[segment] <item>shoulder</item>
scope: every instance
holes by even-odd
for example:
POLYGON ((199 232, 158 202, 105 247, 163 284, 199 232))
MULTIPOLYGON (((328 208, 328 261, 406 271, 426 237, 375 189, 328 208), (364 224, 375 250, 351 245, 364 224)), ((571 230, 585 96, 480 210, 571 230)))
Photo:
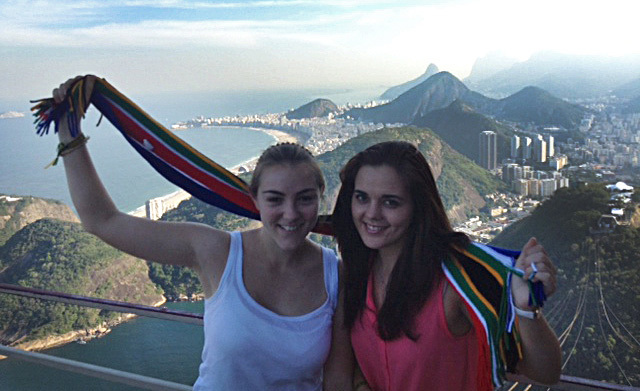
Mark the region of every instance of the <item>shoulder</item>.
POLYGON ((225 262, 229 252, 231 238, 231 234, 225 231, 212 228, 213 227, 204 226, 198 230, 196 235, 194 238, 194 247, 196 250, 197 263, 202 267, 210 263, 218 264, 217 263, 225 262))

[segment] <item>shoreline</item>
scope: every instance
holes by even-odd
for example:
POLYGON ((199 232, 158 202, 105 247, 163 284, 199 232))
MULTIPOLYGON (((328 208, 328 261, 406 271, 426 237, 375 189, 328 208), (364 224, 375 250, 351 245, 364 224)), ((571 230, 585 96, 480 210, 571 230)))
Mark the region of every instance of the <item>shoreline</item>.
MULTIPOLYGON (((138 315, 129 313, 120 313, 120 316, 110 321, 105 321, 94 327, 83 329, 75 330, 62 334, 52 335, 42 338, 16 344, 11 347, 27 351, 41 351, 63 346, 75 342, 85 343, 95 338, 102 338, 111 332, 113 327, 138 317, 138 315)), ((163 295, 163 299, 150 306, 159 307, 166 303, 167 299, 163 295)), ((9 357, 0 354, 0 361, 9 357)))
MULTIPOLYGON (((223 125, 219 125, 229 128, 239 128, 262 132, 274 138, 275 143, 284 143, 286 142, 304 144, 301 139, 289 133, 280 130, 268 128, 261 128, 253 126, 223 125)), ((233 173, 233 174, 238 175, 252 171, 260 156, 255 156, 247 160, 227 169, 233 173)), ((205 129, 218 127, 216 126, 201 127, 205 129)))

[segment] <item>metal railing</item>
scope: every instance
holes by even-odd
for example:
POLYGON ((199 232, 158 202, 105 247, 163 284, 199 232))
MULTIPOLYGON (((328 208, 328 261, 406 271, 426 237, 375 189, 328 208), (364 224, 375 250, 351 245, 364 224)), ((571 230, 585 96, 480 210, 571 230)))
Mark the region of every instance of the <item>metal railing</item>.
MULTIPOLYGON (((0 344, 0 354, 31 362, 124 384, 150 390, 186 391, 193 390, 191 386, 140 375, 39 353, 26 351, 6 346, 0 344)), ((144 316, 193 324, 203 325, 203 315, 187 312, 111 300, 92 298, 58 292, 54 292, 8 284, 0 283, 0 292, 15 295, 70 304, 144 316)), ((640 391, 639 387, 626 386, 570 376, 562 375, 560 381, 548 389, 556 391, 590 391, 594 390, 617 391, 640 391)), ((516 390, 517 385, 501 387, 503 391, 516 390)), ((520 384, 534 384, 529 380, 523 379, 520 384)))

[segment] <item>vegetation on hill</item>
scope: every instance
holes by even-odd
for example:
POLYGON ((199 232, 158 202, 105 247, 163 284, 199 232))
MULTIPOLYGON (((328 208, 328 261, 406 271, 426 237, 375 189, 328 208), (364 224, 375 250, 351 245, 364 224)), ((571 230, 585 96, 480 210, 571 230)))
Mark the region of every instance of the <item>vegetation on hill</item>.
POLYGON ((6 242, 13 234, 28 224, 42 218, 53 218, 65 221, 80 222, 71 208, 59 201, 39 198, 28 196, 6 196, 0 194, 0 246, 6 242))
POLYGON ((546 317, 560 338, 563 348, 564 370, 565 374, 636 386, 640 386, 640 319, 637 315, 640 310, 640 275, 637 271, 640 266, 640 231, 633 226, 618 226, 612 233, 598 229, 598 221, 602 214, 609 211, 610 195, 603 184, 592 184, 575 188, 564 188, 557 191, 553 197, 543 203, 528 217, 512 225, 494 240, 493 244, 510 248, 520 248, 531 236, 535 236, 545 247, 559 269, 558 291, 545 306, 546 317))
MULTIPOLYGON (((155 304, 163 299, 160 290, 148 279, 148 269, 144 261, 132 257, 112 248, 94 236, 85 232, 79 224, 50 219, 41 219, 24 227, 10 238, 0 249, 0 257, 5 267, 0 272, 0 282, 66 293, 147 304, 155 304)), ((4 294, 0 296, 0 342, 4 344, 24 342, 53 334, 58 334, 95 327, 119 315, 103 311, 4 294)))
POLYGON ((529 86, 510 96, 501 100, 501 105, 497 115, 508 120, 517 122, 532 123, 538 125, 557 125, 569 129, 575 128, 580 122, 584 115, 585 109, 580 106, 566 102, 537 87, 529 86))
POLYGON ((330 113, 334 113, 338 111, 338 108, 336 104, 330 100, 326 99, 317 99, 289 112, 284 115, 289 119, 299 119, 306 118, 325 117, 330 113))
POLYGON ((484 131, 494 131, 497 135, 497 141, 498 161, 510 156, 510 138, 514 133, 512 129, 479 113, 458 99, 445 108, 432 111, 413 122, 414 125, 431 129, 453 148, 473 161, 479 161, 478 152, 479 134, 484 131))

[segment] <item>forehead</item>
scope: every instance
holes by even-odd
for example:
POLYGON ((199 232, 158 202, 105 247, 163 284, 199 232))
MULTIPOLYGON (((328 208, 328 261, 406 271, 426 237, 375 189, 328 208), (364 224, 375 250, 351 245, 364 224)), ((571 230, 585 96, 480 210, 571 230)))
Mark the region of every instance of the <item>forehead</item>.
POLYGON ((311 188, 318 189, 318 184, 316 178, 316 173, 310 165, 305 163, 299 163, 295 164, 278 164, 269 166, 264 168, 260 176, 258 192, 270 191, 287 192, 297 192, 311 188))
POLYGON ((373 166, 365 165, 360 168, 355 179, 355 189, 368 192, 377 192, 385 194, 392 194, 406 196, 408 191, 406 180, 398 173, 396 169, 388 165, 373 166))

